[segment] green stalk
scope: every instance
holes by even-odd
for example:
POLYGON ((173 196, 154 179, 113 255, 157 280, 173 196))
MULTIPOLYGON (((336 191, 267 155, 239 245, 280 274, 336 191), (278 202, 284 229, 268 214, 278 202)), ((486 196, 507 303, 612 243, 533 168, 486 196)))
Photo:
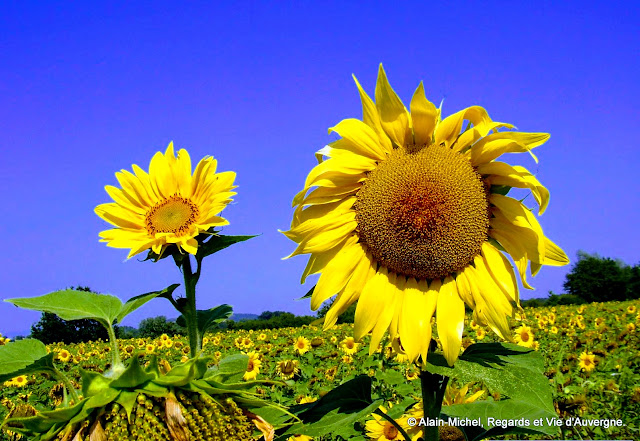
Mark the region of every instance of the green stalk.
POLYGON ((436 423, 440 416, 441 409, 448 378, 437 374, 433 374, 423 370, 420 374, 424 414, 424 418, 426 423, 423 427, 423 441, 439 441, 439 436, 438 426, 436 423))
POLYGON ((76 405, 80 401, 79 397, 75 389, 66 375, 55 367, 53 367, 53 373, 56 378, 62 382, 70 395, 76 405))
POLYGON ((189 255, 187 254, 182 261, 182 266, 185 283, 186 303, 183 313, 187 326, 190 348, 190 355, 192 359, 200 352, 201 346, 197 323, 197 315, 195 289, 199 275, 200 265, 198 265, 198 270, 196 274, 193 274, 189 255))
POLYGON ((107 328, 109 340, 110 340, 112 356, 112 366, 111 370, 116 371, 123 366, 120 355, 117 341, 113 327, 110 323, 107 328))

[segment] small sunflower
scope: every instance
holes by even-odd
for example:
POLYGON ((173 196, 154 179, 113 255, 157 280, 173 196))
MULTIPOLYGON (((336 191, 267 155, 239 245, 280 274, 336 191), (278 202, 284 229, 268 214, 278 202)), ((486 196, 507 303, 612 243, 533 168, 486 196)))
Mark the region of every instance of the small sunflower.
POLYGON ((387 329, 393 339, 400 338, 409 360, 426 359, 431 337, 431 319, 435 313, 437 330, 447 362, 453 364, 461 351, 466 304, 473 310, 476 323, 488 326, 502 338, 509 339, 511 334, 508 320, 520 306, 516 272, 526 288, 531 288, 526 279, 528 264, 534 276, 543 265, 565 265, 569 261, 563 251, 544 235, 536 217, 522 202, 505 194, 512 187, 530 189, 539 207, 538 214, 544 213, 549 201, 549 191, 526 168, 495 161, 504 153, 530 152, 547 141, 549 134, 515 132, 510 124, 493 122, 483 108, 474 105, 441 120, 441 111, 427 100, 422 83, 415 92, 408 111, 389 84, 381 65, 373 102, 356 81, 363 107, 363 120, 345 119, 329 130, 343 137, 317 152, 319 163, 309 174, 303 189, 294 199, 295 210, 290 230, 283 233, 299 245, 291 255, 311 254, 301 282, 310 274, 321 273, 311 299, 311 307, 316 311, 325 300, 337 295, 324 320, 324 330, 334 325, 339 315, 356 301, 354 332, 356 340, 371 332, 370 352, 375 351, 387 329), (512 267, 507 256, 513 258, 517 271, 512 267))
POLYGON ((579 367, 583 370, 589 372, 594 369, 595 369, 595 356, 593 353, 584 351, 586 352, 582 352, 579 358, 579 367))
POLYGON ((254 380, 260 372, 259 370, 262 363, 259 358, 259 354, 255 352, 249 352, 247 355, 249 356, 248 365, 245 373, 243 377, 244 380, 254 380))
POLYGON ((108 246, 118 248, 131 248, 128 259, 145 250, 150 249, 160 256, 168 246, 175 244, 179 249, 195 255, 198 247, 196 236, 214 227, 227 225, 228 221, 218 215, 227 205, 236 193, 232 192, 235 172, 216 173, 217 161, 210 157, 206 157, 200 161, 192 175, 191 160, 187 151, 183 149, 179 150, 176 157, 172 141, 164 153, 157 152, 150 161, 149 174, 134 164, 132 173, 126 170, 116 173, 116 177, 122 188, 105 186, 107 192, 115 202, 98 205, 94 210, 97 215, 117 228, 100 232, 101 242, 107 242, 108 246))
POLYGON ((358 350, 360 345, 361 344, 357 343, 353 337, 346 337, 341 343, 341 348, 344 353, 348 355, 356 354, 358 350))
POLYGON ((308 339, 304 337, 300 336, 295 340, 294 345, 294 349, 297 354, 302 355, 310 350, 310 343, 308 339))
POLYGON ((28 380, 27 376, 23 375, 19 375, 19 376, 13 378, 11 381, 12 384, 17 387, 22 387, 28 384, 28 380))
POLYGON ((476 330, 476 339, 479 341, 483 340, 486 335, 486 332, 484 328, 480 327, 479 326, 476 330))
POLYGON ((68 362, 72 357, 71 353, 67 350, 65 349, 63 349, 58 352, 58 356, 57 357, 60 361, 64 362, 68 362))
POLYGON ((299 370, 299 362, 296 360, 285 360, 277 362, 276 367, 276 374, 280 376, 283 380, 287 380, 291 379, 298 374, 299 370))
POLYGON ((635 305, 630 305, 627 307, 627 311, 629 314, 633 314, 635 313, 637 308, 636 307, 635 305))
POLYGON ((534 335, 531 330, 532 329, 524 324, 515 330, 516 334, 515 336, 515 340, 518 345, 530 348, 534 345, 534 335))
MULTIPOLYGON (((374 419, 366 422, 365 425, 366 433, 369 439, 378 441, 399 440, 405 440, 398 430, 395 425, 388 421, 384 418, 376 414, 373 414, 374 419)), ((395 419, 395 422, 407 432, 411 427, 407 424, 407 417, 395 419)), ((386 408, 380 406, 380 410, 386 414, 387 412, 386 408)))

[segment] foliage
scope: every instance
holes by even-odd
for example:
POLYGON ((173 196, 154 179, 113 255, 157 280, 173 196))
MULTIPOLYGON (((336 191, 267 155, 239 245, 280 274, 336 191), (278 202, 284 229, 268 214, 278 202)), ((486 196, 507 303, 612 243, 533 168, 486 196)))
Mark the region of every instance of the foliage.
POLYGON ((108 332, 102 325, 95 320, 91 319, 85 319, 69 321, 61 319, 57 315, 47 312, 43 312, 39 321, 32 325, 30 337, 37 339, 46 344, 50 344, 60 342, 67 344, 94 341, 101 339, 108 340, 108 332))
POLYGON ((289 327, 297 327, 309 324, 316 320, 316 317, 310 316, 297 316, 288 312, 277 311, 275 312, 265 311, 258 317, 269 317, 268 319, 246 320, 238 322, 227 321, 227 329, 257 330, 272 329, 277 329, 289 327))
POLYGON ((568 293, 577 296, 586 302, 621 301, 640 297, 640 270, 638 266, 631 267, 618 260, 600 257, 596 254, 591 255, 582 251, 578 251, 578 259, 571 271, 566 277, 564 288, 568 293))
POLYGON ((171 335, 185 335, 185 330, 174 321, 168 321, 165 316, 158 316, 156 317, 146 318, 140 322, 138 329, 139 336, 143 338, 155 338, 159 337, 163 334, 171 335))

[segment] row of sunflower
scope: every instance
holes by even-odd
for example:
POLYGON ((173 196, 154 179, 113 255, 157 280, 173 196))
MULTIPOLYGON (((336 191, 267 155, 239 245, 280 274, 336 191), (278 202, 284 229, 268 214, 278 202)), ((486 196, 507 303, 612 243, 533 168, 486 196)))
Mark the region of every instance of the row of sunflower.
MULTIPOLYGON (((635 332, 640 323, 637 301, 547 308, 526 308, 520 326, 515 329, 514 336, 520 345, 537 349, 545 355, 546 373, 555 391, 555 405, 561 417, 580 416, 602 419, 617 417, 623 414, 623 409, 640 411, 640 388, 637 383, 640 367, 640 332, 635 332)), ((375 391, 387 400, 386 411, 403 398, 413 395, 419 403, 418 369, 405 355, 396 351, 391 344, 382 345, 371 360, 366 345, 369 340, 359 343, 352 338, 352 325, 343 324, 324 332, 313 326, 257 331, 224 331, 207 334, 203 341, 203 352, 219 360, 230 354, 245 352, 250 357, 244 380, 275 378, 286 381, 286 385, 260 386, 256 390, 264 398, 286 405, 301 404, 315 401, 336 385, 359 374, 369 375, 374 379, 375 391), (403 389, 401 395, 383 384, 389 371, 401 375, 412 387, 403 389)), ((48 406, 62 402, 62 385, 44 376, 20 375, 5 383, 0 395, 1 400, 0 412, 6 416, 21 405, 48 406)), ((108 370, 110 346, 107 342, 98 341, 71 345, 55 344, 47 346, 56 356, 56 362, 76 382, 80 381, 80 369, 108 370)), ((145 353, 145 362, 153 355, 161 357, 160 368, 167 371, 175 364, 185 360, 189 351, 188 343, 184 336, 166 334, 154 339, 143 338, 118 341, 124 359, 138 351, 145 353)), ((478 400, 498 398, 485 385, 451 383, 445 394, 445 405, 462 404, 478 400)), ((403 438, 388 421, 377 415, 362 426, 369 439, 394 440, 403 438)), ((463 347, 478 341, 497 341, 484 326, 477 325, 469 316, 463 339, 463 347)), ((418 405, 411 414, 397 419, 406 426, 406 418, 420 413, 418 405)), ((638 430, 637 423, 628 420, 627 431, 638 430)), ((579 435, 589 435, 586 429, 575 429, 579 435)), ((618 436, 613 432, 606 432, 609 437, 618 436)))

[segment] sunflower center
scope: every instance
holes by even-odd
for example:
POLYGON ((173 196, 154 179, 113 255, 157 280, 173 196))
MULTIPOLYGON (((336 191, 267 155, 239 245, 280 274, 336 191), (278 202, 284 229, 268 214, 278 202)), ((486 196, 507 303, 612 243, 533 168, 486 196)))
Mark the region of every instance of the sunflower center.
POLYGON ((149 235, 154 235, 157 233, 173 233, 179 235, 188 231, 189 227, 195 222, 199 212, 198 207, 188 199, 175 194, 152 207, 148 212, 145 219, 145 225, 149 235))
POLYGON ((294 372, 294 364, 288 361, 285 361, 282 368, 282 372, 286 374, 290 374, 290 373, 294 372))
POLYGON ((399 433, 395 426, 388 422, 386 422, 383 431, 383 433, 386 439, 391 440, 395 440, 399 433))
POLYGON ((482 243, 486 241, 489 225, 488 199, 483 181, 467 159, 445 147, 432 145, 427 147, 408 146, 395 150, 389 158, 372 171, 357 194, 357 200, 354 206, 358 225, 357 232, 360 239, 378 262, 396 273, 417 278, 436 279, 444 277, 462 269, 480 252, 482 243))

